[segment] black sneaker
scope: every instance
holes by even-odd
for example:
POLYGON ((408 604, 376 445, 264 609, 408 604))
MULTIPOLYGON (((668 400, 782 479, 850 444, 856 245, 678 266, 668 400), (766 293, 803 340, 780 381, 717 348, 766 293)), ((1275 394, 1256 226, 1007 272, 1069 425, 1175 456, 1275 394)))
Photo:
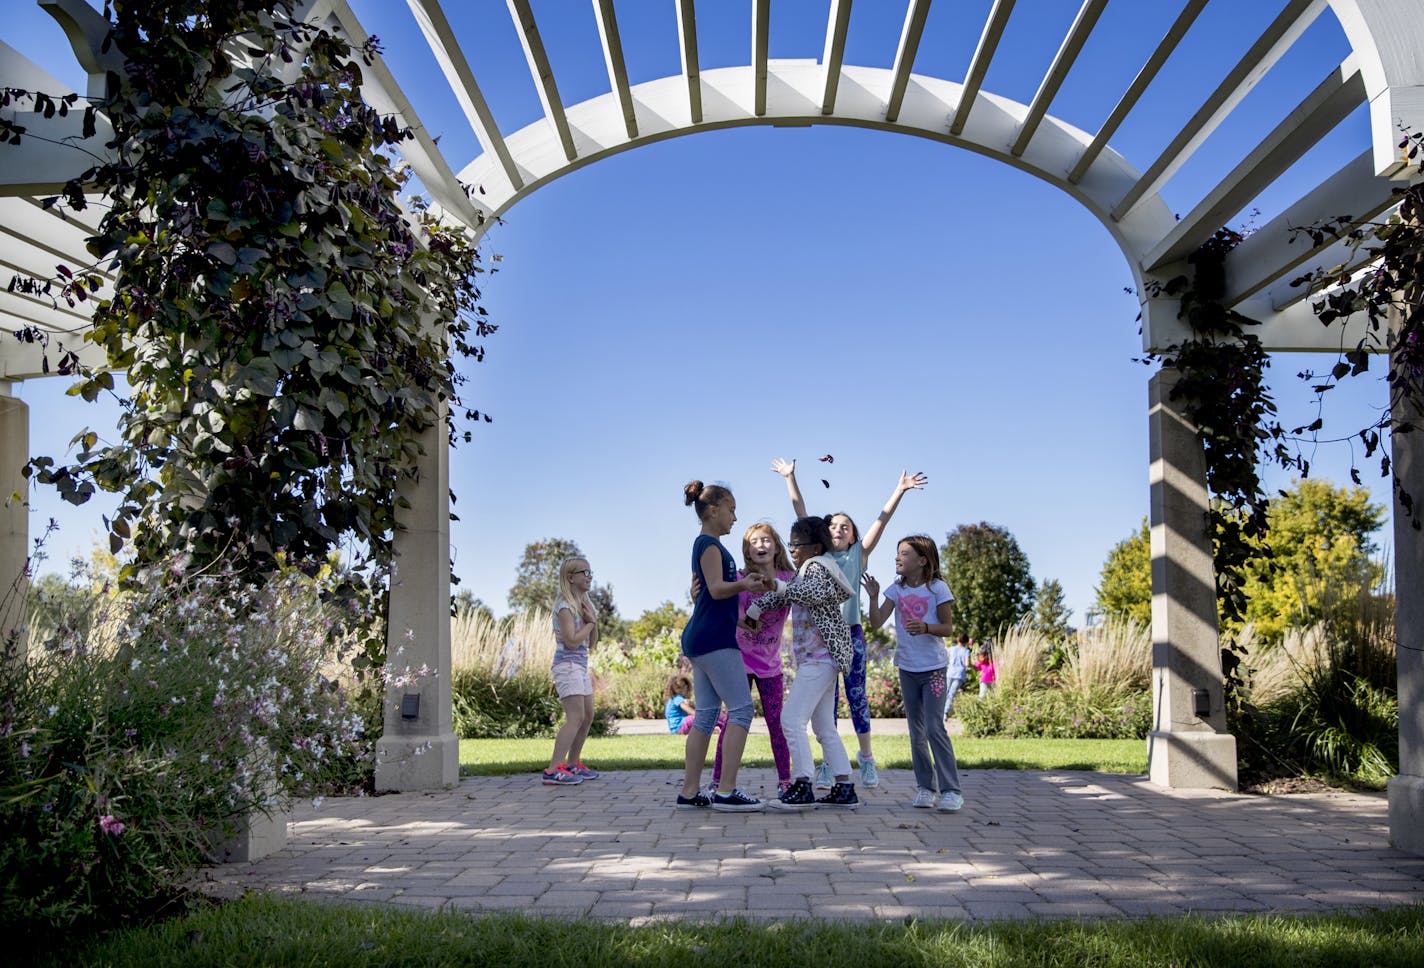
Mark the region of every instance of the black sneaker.
POLYGON ((734 789, 728 793, 717 793, 712 798, 712 809, 717 811, 732 812, 747 812, 760 811, 764 809, 764 805, 760 800, 746 795, 739 789, 734 789))
POLYGON ((806 777, 797 780, 777 798, 768 801, 768 806, 775 809, 792 810, 801 810, 813 807, 816 801, 810 780, 806 777))
POLYGON ((676 808, 706 808, 712 806, 712 800, 710 796, 702 790, 698 790, 692 797, 686 797, 680 794, 676 797, 676 808))
POLYGON ((816 800, 818 806, 836 807, 854 809, 858 806, 860 802, 853 784, 849 782, 836 782, 828 794, 816 800))

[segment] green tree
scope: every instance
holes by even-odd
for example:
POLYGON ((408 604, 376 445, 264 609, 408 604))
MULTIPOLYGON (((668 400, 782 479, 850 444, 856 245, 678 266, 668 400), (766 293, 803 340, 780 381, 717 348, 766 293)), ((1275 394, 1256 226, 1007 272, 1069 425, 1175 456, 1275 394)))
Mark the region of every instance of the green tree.
POLYGON ((999 635, 1000 629, 1017 621, 1033 608, 1035 586, 1027 558, 1010 532, 1001 526, 981 522, 973 525, 961 525, 948 535, 941 552, 944 577, 954 597, 954 621, 957 630, 981 640, 999 635))
POLYGON ((600 642, 605 644, 626 638, 628 625, 621 617, 615 602, 612 584, 595 583, 590 590, 589 596, 597 611, 600 642))
POLYGON ((1100 582, 1096 589, 1096 610, 1107 618, 1130 619, 1145 626, 1151 624, 1151 569, 1150 530, 1148 521, 1145 516, 1138 531, 1115 545, 1110 551, 1100 573, 1100 582))
POLYGON ((1064 642, 1073 636, 1074 630, 1070 625, 1071 613, 1065 602, 1065 594, 1058 579, 1044 579, 1037 587, 1033 612, 1033 622, 1034 628, 1055 644, 1064 642))
POLYGON ((561 538, 545 538, 526 545, 516 572, 515 582, 508 594, 508 602, 513 611, 520 612, 533 608, 552 609, 558 590, 558 570, 561 563, 568 558, 581 556, 582 552, 574 541, 561 538))
POLYGON ((1371 538, 1384 522, 1385 507, 1371 503, 1368 489, 1361 487, 1336 487, 1327 480, 1299 480, 1270 503, 1267 512, 1267 558, 1256 558, 1248 567, 1243 589, 1247 600, 1244 620, 1254 622, 1257 635, 1268 641, 1278 641, 1288 627, 1303 627, 1329 618, 1333 610, 1352 607, 1360 596, 1369 595, 1382 579, 1382 567, 1372 558, 1379 550, 1371 538))
POLYGON ((628 638, 635 643, 643 643, 665 634, 680 635, 690 617, 688 612, 678 607, 671 601, 664 601, 658 607, 646 611, 628 625, 628 638))
POLYGON ((480 615, 487 621, 492 623, 496 620, 493 610, 470 590, 465 588, 460 588, 452 597, 452 614, 456 615, 465 614, 475 614, 480 615))

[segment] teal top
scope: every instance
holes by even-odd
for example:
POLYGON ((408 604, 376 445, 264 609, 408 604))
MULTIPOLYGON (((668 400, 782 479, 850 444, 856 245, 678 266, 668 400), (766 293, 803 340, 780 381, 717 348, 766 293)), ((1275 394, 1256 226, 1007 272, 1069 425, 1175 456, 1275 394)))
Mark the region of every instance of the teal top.
POLYGON ((855 590, 841 605, 843 619, 848 626, 862 625, 860 598, 861 579, 864 572, 864 553, 862 544, 858 541, 844 551, 831 551, 829 555, 855 590))

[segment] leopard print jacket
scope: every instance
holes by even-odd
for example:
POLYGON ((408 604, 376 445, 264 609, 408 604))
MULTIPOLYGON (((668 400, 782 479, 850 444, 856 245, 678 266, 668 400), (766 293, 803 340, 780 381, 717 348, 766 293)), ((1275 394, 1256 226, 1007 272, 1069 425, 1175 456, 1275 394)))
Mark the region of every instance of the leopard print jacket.
POLYGON ((839 669, 843 673, 849 670, 853 654, 849 629, 842 616, 841 604, 848 596, 843 583, 837 583, 821 560, 813 559, 795 579, 779 584, 778 590, 767 593, 753 600, 747 610, 748 616, 755 619, 764 611, 791 604, 799 605, 806 608, 814 625, 839 669))

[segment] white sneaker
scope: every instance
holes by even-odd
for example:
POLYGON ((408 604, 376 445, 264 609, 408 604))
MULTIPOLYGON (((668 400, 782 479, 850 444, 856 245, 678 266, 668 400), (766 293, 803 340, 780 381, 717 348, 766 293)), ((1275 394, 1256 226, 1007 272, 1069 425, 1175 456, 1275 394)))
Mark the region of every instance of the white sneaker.
POLYGON ((878 772, 874 758, 867 756, 860 760, 861 782, 863 787, 874 788, 879 785, 879 779, 878 772))
POLYGON ((964 801, 961 794, 953 792, 946 792, 940 796, 934 808, 940 812, 955 812, 959 810, 963 807, 964 801))
POLYGON ((935 796, 933 792, 923 788, 919 788, 911 805, 913 808, 929 808, 933 806, 935 801, 935 796))
POLYGON ((822 762, 817 771, 814 785, 816 790, 830 790, 834 783, 834 778, 828 763, 822 762))

